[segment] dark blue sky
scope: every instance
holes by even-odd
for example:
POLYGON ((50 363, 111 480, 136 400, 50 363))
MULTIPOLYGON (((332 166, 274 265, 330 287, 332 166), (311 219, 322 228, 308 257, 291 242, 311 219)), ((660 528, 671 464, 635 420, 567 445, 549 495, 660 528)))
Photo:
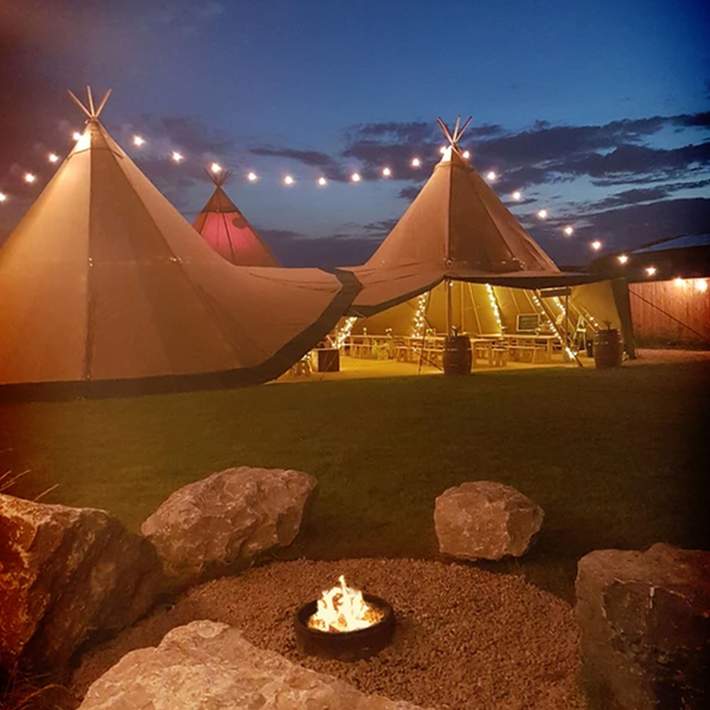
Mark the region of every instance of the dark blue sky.
POLYGON ((111 86, 115 92, 104 115, 106 126, 190 220, 210 191, 199 171, 213 158, 236 171, 228 191, 282 257, 292 263, 353 263, 365 259, 430 171, 441 143, 433 122, 436 116, 474 115, 474 126, 466 142, 481 173, 494 168, 501 176, 494 186, 507 201, 512 190, 521 189, 525 199, 512 209, 560 263, 589 261, 589 239, 599 238, 612 250, 683 232, 710 230, 710 88, 709 11, 699 2, 533 2, 217 2, 94 2, 29 0, 16 9, 0 9, 3 85, 11 87, 3 100, 0 163, 0 189, 12 197, 0 209, 0 232, 10 229, 41 185, 28 189, 19 178, 27 168, 48 179, 47 151, 67 152, 69 133, 82 122, 64 92, 89 82, 99 90, 111 86), (178 168, 165 158, 173 147, 185 152, 186 162, 178 168), (391 164, 397 180, 376 179, 378 167, 391 164), (136 131, 149 141, 139 152, 129 142, 136 131), (327 189, 316 189, 314 180, 323 173, 332 179, 327 189), (253 186, 242 177, 252 168, 263 178, 253 186), (543 225, 532 216, 542 206, 551 212, 543 225), (298 179, 291 189, 279 184, 287 171, 298 179), (577 228, 574 238, 563 237, 561 227, 570 222, 577 228), (346 180, 355 169, 367 178, 356 186, 346 180), (407 165, 415 154, 425 162, 418 172, 407 165))

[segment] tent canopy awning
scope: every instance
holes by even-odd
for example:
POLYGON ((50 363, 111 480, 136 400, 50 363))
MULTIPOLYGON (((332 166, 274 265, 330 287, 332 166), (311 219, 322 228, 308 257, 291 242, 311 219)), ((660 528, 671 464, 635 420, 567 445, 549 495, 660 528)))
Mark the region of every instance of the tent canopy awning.
POLYGON ((349 310, 349 314, 365 317, 404 302, 434 288, 445 279, 449 280, 525 289, 541 289, 572 286, 601 281, 607 279, 604 275, 579 272, 522 271, 498 274, 471 269, 457 269, 453 272, 442 269, 431 269, 420 263, 413 263, 390 269, 379 269, 375 267, 363 266, 350 268, 362 285, 362 290, 355 298, 349 310))

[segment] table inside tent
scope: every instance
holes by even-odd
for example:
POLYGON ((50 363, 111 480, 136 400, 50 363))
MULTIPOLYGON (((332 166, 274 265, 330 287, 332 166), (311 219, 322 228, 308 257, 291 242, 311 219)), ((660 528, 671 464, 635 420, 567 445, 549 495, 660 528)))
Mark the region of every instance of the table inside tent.
MULTIPOLYGON (((345 354, 355 358, 374 359, 391 359, 403 362, 415 362, 424 361, 441 367, 445 342, 445 336, 441 334, 430 334, 419 336, 406 336, 390 334, 358 334, 349 336, 344 343, 345 354)), ((504 364, 508 358, 516 360, 529 358, 531 362, 551 362, 558 337, 552 334, 511 334, 490 333, 470 336, 474 367, 481 360, 491 366, 504 364), (505 353, 505 357, 501 357, 501 353, 505 353)))

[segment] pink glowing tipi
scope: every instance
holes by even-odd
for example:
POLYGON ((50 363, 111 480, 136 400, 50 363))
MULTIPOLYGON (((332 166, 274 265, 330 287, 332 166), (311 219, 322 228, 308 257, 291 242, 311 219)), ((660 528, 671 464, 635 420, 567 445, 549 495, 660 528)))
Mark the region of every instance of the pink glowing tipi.
POLYGON ((215 190, 195 220, 193 226, 210 246, 224 258, 236 265, 247 266, 279 266, 278 262, 252 226, 225 192, 223 186, 230 175, 229 171, 207 172, 215 185, 215 190))

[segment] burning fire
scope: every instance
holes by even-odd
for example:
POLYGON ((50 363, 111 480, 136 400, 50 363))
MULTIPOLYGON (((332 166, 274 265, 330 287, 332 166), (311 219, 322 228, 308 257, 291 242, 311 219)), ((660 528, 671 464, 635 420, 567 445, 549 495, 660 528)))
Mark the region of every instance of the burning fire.
POLYGON ((366 628, 382 620, 384 613, 379 608, 370 605, 364 600, 362 592, 347 586, 343 574, 339 578, 339 585, 323 592, 317 603, 317 611, 308 619, 308 628, 331 632, 349 632, 366 628))

